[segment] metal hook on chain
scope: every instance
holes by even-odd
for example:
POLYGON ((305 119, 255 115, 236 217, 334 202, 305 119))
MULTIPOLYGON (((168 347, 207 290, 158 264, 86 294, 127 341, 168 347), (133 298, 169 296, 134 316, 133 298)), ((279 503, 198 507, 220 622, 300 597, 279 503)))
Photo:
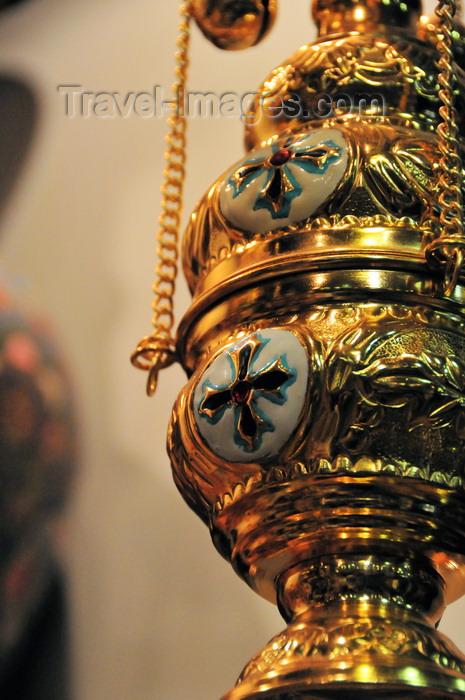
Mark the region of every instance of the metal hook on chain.
POLYGON ((143 339, 134 352, 131 357, 132 363, 138 368, 148 371, 148 376, 146 390, 148 396, 152 396, 155 392, 157 387, 159 372, 177 361, 177 357, 176 346, 173 339, 169 337, 164 338, 160 336, 148 336, 143 339))
POLYGON ((452 234, 448 236, 444 235, 432 242, 425 250, 425 256, 428 263, 432 267, 436 267, 440 266, 444 269, 443 290, 444 297, 451 297, 459 281, 460 274, 465 261, 465 241, 452 234))
POLYGON ((453 293, 458 283, 459 277, 464 261, 464 247, 455 247, 453 250, 447 260, 444 275, 444 295, 449 298, 453 293))

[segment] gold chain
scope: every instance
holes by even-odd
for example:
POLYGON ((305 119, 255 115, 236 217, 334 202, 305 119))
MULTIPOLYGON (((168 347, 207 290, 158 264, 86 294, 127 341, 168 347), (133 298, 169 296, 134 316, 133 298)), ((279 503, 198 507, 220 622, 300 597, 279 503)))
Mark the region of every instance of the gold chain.
POLYGON ((178 246, 182 209, 182 198, 185 175, 187 119, 185 115, 184 102, 189 60, 190 20, 190 2, 180 4, 181 18, 177 43, 175 74, 176 80, 173 86, 173 101, 171 105, 174 112, 168 119, 169 131, 166 138, 168 146, 165 155, 164 180, 161 189, 161 213, 159 219, 160 227, 157 236, 158 245, 157 249, 158 263, 155 270, 156 278, 152 288, 154 293, 152 323, 154 330, 152 334, 143 338, 131 357, 132 363, 137 367, 148 371, 147 392, 150 397, 156 390, 159 371, 175 362, 177 358, 175 340, 172 335, 174 320, 173 302, 178 264, 178 246))
POLYGON ((435 12, 440 21, 437 28, 439 39, 437 47, 441 55, 438 64, 440 71, 438 78, 440 86, 439 96, 443 104, 439 110, 442 121, 438 128, 439 138, 439 149, 441 153, 440 166, 441 170, 439 202, 442 208, 440 218, 443 229, 439 238, 427 246, 425 253, 428 261, 445 266, 444 294, 449 297, 455 290, 464 260, 465 241, 463 235, 462 192, 462 164, 459 148, 459 132, 457 122, 457 114, 454 104, 454 89, 456 80, 453 68, 452 36, 453 32, 453 19, 456 13, 456 0, 440 0, 435 12))

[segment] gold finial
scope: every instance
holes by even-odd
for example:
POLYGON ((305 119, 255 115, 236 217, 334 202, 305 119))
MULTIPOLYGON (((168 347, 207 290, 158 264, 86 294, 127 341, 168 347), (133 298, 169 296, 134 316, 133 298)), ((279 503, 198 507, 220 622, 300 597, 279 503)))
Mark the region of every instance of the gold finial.
POLYGON ((421 4, 420 0, 375 0, 314 0, 312 11, 313 18, 317 26, 320 37, 353 31, 359 31, 363 33, 376 31, 381 32, 385 26, 395 27, 406 32, 414 30, 421 13, 421 4))
POLYGON ((192 0, 192 15, 205 37, 219 48, 229 50, 245 49, 260 42, 272 27, 276 14, 277 0, 192 0))

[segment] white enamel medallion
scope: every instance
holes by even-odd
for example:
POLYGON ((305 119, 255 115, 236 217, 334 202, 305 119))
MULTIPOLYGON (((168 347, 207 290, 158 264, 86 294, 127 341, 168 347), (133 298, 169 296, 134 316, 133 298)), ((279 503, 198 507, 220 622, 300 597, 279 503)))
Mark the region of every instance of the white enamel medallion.
POLYGON ((199 432, 212 451, 225 460, 232 462, 249 462, 275 455, 291 436, 297 425, 304 405, 309 373, 309 367, 306 350, 293 332, 279 329, 268 329, 247 336, 221 352, 211 363, 200 378, 193 394, 193 411, 199 432))
POLYGON ((316 129, 291 136, 283 137, 268 146, 253 150, 230 171, 220 188, 219 201, 220 208, 227 221, 238 228, 255 233, 262 233, 289 225, 308 218, 325 202, 336 189, 346 172, 348 160, 348 145, 339 129, 316 129))

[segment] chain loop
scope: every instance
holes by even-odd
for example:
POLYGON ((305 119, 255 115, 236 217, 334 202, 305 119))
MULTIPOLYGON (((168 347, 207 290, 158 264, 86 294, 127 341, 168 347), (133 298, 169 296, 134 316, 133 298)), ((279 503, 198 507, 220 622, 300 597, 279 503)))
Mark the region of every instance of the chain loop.
POLYGON ((178 265, 179 231, 181 222, 183 189, 185 174, 187 121, 185 114, 184 96, 186 91, 189 57, 191 2, 180 4, 180 14, 181 18, 177 43, 175 74, 176 80, 172 87, 174 99, 170 107, 175 111, 168 119, 167 149, 165 153, 165 167, 163 173, 164 180, 161 189, 161 213, 158 220, 160 226, 157 236, 158 245, 156 251, 158 262, 155 269, 155 280, 152 287, 154 298, 152 304, 153 314, 152 319, 153 333, 142 339, 130 359, 136 367, 148 371, 147 392, 149 396, 153 395, 156 389, 159 370, 169 366, 177 360, 176 345, 172 332, 174 321, 173 304, 178 265))
POLYGON ((426 247, 425 254, 428 263, 441 265, 445 268, 444 296, 451 296, 457 284, 464 258, 465 242, 463 234, 462 193, 462 162, 460 154, 458 122, 457 113, 454 104, 454 89, 456 81, 453 66, 453 19, 456 13, 456 0, 440 0, 435 12, 440 21, 437 28, 439 39, 437 46, 440 53, 438 81, 440 85, 439 96, 443 104, 439 110, 442 121, 438 128, 439 140, 438 146, 441 153, 440 166, 440 190, 439 203, 441 207, 440 222, 442 226, 441 235, 426 247))

